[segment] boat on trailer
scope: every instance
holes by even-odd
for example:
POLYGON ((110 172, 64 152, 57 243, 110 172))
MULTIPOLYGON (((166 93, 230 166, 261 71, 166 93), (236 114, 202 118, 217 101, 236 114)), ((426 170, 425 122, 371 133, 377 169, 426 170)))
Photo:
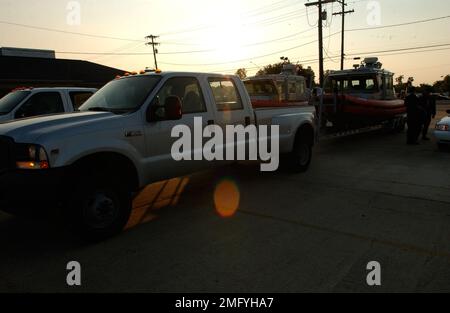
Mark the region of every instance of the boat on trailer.
POLYGON ((331 122, 334 128, 343 129, 349 129, 376 125, 382 123, 393 123, 393 127, 398 128, 404 127, 406 116, 406 108, 403 100, 397 98, 394 88, 393 81, 394 73, 383 69, 381 64, 375 56, 371 58, 365 58, 360 65, 355 65, 353 69, 337 71, 330 71, 326 78, 324 89, 324 95, 322 111, 322 123, 331 122))
POLYGON ((255 76, 243 80, 245 86, 251 99, 252 105, 255 108, 281 107, 292 106, 304 106, 309 105, 310 93, 307 87, 305 77, 297 75, 297 67, 293 64, 285 64, 281 73, 279 74, 255 76))

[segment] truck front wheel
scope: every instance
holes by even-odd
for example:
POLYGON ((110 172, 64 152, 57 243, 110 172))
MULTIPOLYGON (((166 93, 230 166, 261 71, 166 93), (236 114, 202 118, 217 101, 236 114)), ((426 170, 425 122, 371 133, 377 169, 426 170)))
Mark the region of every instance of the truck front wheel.
POLYGON ((125 187, 117 183, 107 181, 100 179, 95 179, 91 181, 79 182, 74 190, 69 206, 69 217, 74 231, 84 239, 88 241, 100 241, 113 236, 121 232, 129 219, 132 205, 131 194, 125 187))
POLYGON ((311 164, 312 154, 312 145, 311 140, 309 140, 303 136, 301 136, 296 139, 293 149, 289 154, 285 156, 285 163, 287 164, 288 170, 295 173, 299 173, 306 172, 311 164))

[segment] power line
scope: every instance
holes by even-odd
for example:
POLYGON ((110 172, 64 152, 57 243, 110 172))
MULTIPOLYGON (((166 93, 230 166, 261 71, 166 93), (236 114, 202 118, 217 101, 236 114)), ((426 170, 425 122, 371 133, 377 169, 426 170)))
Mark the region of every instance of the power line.
POLYGON ((68 31, 60 30, 51 28, 36 26, 25 24, 15 23, 11 22, 3 21, 0 20, 0 24, 2 24, 20 27, 39 30, 59 33, 68 34, 87 37, 96 38, 106 39, 117 40, 133 42, 143 42, 143 40, 134 39, 117 37, 110 36, 104 35, 98 35, 85 33, 68 31))
POLYGON ((402 23, 398 24, 394 24, 390 25, 373 27, 365 28, 350 29, 346 31, 355 31, 374 30, 388 28, 394 27, 398 27, 403 26, 416 24, 434 21, 439 20, 446 19, 450 18, 450 14, 449 16, 444 16, 436 18, 433 18, 411 22, 402 23))
MULTIPOLYGON (((427 52, 433 52, 437 51, 450 50, 450 43, 446 44, 438 45, 431 45, 418 47, 414 47, 395 49, 377 51, 373 51, 357 52, 347 54, 347 56, 358 56, 365 55, 376 54, 380 56, 387 56, 396 55, 411 54, 427 52), (433 47, 447 47, 447 48, 428 49, 433 47), (408 50, 418 50, 420 51, 406 51, 408 50), (427 49, 429 50, 420 50, 421 49, 427 49)), ((300 63, 304 64, 310 64, 318 61, 318 59, 311 59, 309 60, 305 60, 300 63)), ((331 58, 337 58, 336 56, 331 58)))
MULTIPOLYGON (((318 42, 315 40, 306 43, 289 48, 277 51, 269 54, 257 56, 255 57, 244 59, 235 60, 221 63, 211 63, 207 64, 203 63, 193 64, 195 63, 188 64, 174 63, 160 62, 163 64, 177 66, 201 66, 216 65, 220 65, 232 63, 236 63, 246 61, 262 58, 275 55, 278 54, 287 52, 307 45, 318 42)), ((341 32, 337 32, 332 34, 328 37, 331 37, 340 33, 341 32)))
MULTIPOLYGON (((387 56, 405 54, 411 54, 428 52, 432 52, 450 50, 450 43, 446 44, 438 45, 432 45, 417 47, 394 49, 378 51, 374 51, 356 52, 347 54, 347 56, 358 56, 365 55, 376 54, 380 56, 387 56), (427 49, 429 50, 411 51, 405 51, 408 50, 418 50, 421 49, 427 49), (443 48, 429 49, 435 47, 446 47, 448 48, 443 48)), ((317 58, 311 59, 301 60, 301 58, 296 58, 299 59, 298 63, 305 65, 315 63, 320 59, 317 58)), ((329 59, 334 59, 339 58, 339 56, 329 56, 329 59)), ((225 69, 227 70, 216 71, 219 72, 223 72, 230 71, 236 69, 225 69)), ((247 69, 255 69, 254 67, 246 68, 247 69)))
MULTIPOLYGON (((259 8, 242 14, 242 19, 254 17, 262 16, 268 13, 272 13, 280 10, 288 8, 292 6, 298 5, 298 3, 294 3, 289 5, 282 5, 286 0, 282 0, 259 8), (266 10, 262 10, 263 9, 268 9, 266 10), (263 11, 258 12, 259 10, 263 11)), ((166 36, 177 35, 181 34, 186 33, 196 32, 204 29, 211 28, 212 24, 202 24, 191 27, 193 28, 174 30, 166 32, 160 33, 161 36, 166 36)), ((268 21, 263 19, 264 20, 256 21, 249 24, 257 24, 268 21)), ((282 18, 284 15, 275 16, 268 18, 271 19, 278 18, 282 18)))
MULTIPOLYGON (((430 45, 424 46, 420 46, 405 48, 396 49, 386 50, 373 51, 367 52, 362 53, 364 54, 375 54, 382 53, 395 52, 399 52, 411 50, 425 49, 430 48, 436 48, 441 47, 450 46, 450 42, 445 44, 430 45)), ((352 54, 349 55, 352 56, 357 55, 354 53, 352 54)))

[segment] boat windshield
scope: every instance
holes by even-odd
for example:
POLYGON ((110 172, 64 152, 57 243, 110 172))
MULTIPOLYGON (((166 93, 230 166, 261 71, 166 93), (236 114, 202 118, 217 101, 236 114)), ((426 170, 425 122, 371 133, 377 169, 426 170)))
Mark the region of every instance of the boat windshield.
POLYGON ((325 91, 331 93, 360 94, 371 94, 380 92, 380 89, 377 78, 376 76, 360 76, 343 76, 329 77, 326 84, 325 91))

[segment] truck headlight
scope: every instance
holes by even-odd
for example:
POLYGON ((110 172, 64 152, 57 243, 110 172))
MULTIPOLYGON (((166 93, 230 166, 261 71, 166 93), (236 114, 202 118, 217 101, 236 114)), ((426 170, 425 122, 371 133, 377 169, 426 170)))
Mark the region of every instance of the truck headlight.
POLYGON ((15 155, 16 167, 20 169, 28 169, 35 170, 42 169, 46 169, 50 168, 47 154, 45 150, 42 146, 31 144, 17 144, 15 148, 15 155))
POLYGON ((449 125, 445 124, 437 124, 436 126, 436 130, 443 131, 449 131, 449 125))

